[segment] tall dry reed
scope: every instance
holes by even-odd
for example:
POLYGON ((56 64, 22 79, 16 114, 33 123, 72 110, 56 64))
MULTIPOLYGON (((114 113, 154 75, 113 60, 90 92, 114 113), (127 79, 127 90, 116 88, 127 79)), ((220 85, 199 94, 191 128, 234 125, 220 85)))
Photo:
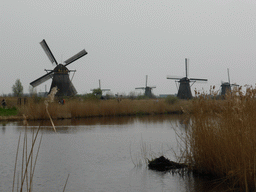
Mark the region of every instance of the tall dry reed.
POLYGON ((222 179, 222 181, 231 184, 233 188, 241 189, 241 191, 252 191, 256 190, 256 88, 248 87, 245 93, 242 92, 241 88, 231 94, 227 94, 225 100, 208 99, 205 95, 202 95, 193 101, 193 119, 191 128, 188 132, 187 137, 188 144, 187 153, 187 162, 193 165, 194 171, 200 174, 208 174, 222 179))
MULTIPOLYGON (((37 137, 40 130, 40 125, 35 134, 34 129, 32 129, 32 134, 31 138, 32 140, 29 147, 28 134, 27 135, 28 129, 27 127, 28 125, 27 119, 28 115, 23 114, 23 119, 24 117, 23 123, 25 127, 24 137, 23 141, 21 159, 19 159, 19 153, 21 134, 21 132, 19 136, 16 155, 15 162, 13 178, 13 182, 12 191, 16 189, 21 192, 23 191, 32 192, 33 190, 33 181, 36 164, 42 139, 42 134, 38 145, 38 147, 36 151, 35 150, 36 146, 37 137), (17 172, 19 166, 21 168, 20 173, 18 170, 17 172), (35 151, 37 154, 34 156, 35 151), (18 171, 18 177, 16 174, 18 171)), ((47 98, 43 101, 44 103, 45 110, 47 114, 50 119, 52 126, 56 134, 56 131, 55 126, 52 120, 51 115, 49 112, 49 103, 50 103, 54 102, 54 98, 56 93, 57 93, 57 87, 54 87, 51 91, 47 98)), ((64 192, 68 181, 69 175, 69 173, 63 189, 63 192, 64 192)), ((41 107, 42 103, 40 103, 41 107)), ((29 106, 32 107, 34 106, 29 106)))
POLYGON ((19 149, 20 145, 21 135, 19 136, 17 150, 16 154, 14 171, 13 178, 13 182, 12 191, 16 190, 17 188, 17 191, 25 191, 29 192, 33 191, 33 184, 32 186, 33 181, 36 164, 42 138, 42 134, 39 143, 37 146, 37 149, 35 149, 37 137, 40 129, 40 126, 37 130, 36 133, 32 132, 32 140, 30 143, 27 134, 27 126, 25 126, 25 130, 23 139, 22 148, 22 152, 19 157, 19 149), (19 166, 16 165, 19 164, 19 166))
MULTIPOLYGON (((178 113, 182 112, 189 111, 191 102, 185 101, 180 100, 173 104, 166 103, 164 99, 159 99, 135 100, 125 99, 118 101, 114 99, 106 100, 83 100, 74 98, 76 99, 67 99, 64 105, 59 104, 57 100, 49 105, 48 110, 51 115, 52 119, 65 118, 76 118, 108 116, 117 116, 134 115, 155 114, 174 113, 178 113)), ((28 104, 21 107, 19 109, 20 114, 26 114, 28 117, 28 119, 49 119, 45 106, 44 101, 34 103, 32 99, 28 104)))

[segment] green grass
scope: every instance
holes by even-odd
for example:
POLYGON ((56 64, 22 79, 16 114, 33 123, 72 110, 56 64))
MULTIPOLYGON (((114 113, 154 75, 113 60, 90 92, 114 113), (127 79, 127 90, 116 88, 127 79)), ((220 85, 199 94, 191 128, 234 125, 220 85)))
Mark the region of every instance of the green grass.
POLYGON ((7 109, 3 108, 0 108, 0 116, 16 116, 18 114, 18 110, 14 107, 10 108, 5 108, 7 109))

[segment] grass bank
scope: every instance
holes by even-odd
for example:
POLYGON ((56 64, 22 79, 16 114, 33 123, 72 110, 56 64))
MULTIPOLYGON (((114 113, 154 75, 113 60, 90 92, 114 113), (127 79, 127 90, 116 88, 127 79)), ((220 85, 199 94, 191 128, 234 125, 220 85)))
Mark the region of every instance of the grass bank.
POLYGON ((18 111, 16 107, 11 107, 13 108, 0 108, 0 116, 14 116, 18 115, 18 111))
POLYGON ((214 99, 209 100, 205 96, 201 95, 198 99, 192 101, 192 105, 193 117, 191 129, 188 130, 186 138, 187 151, 186 160, 193 167, 193 171, 199 174, 212 176, 221 179, 219 180, 230 184, 232 190, 234 189, 244 191, 256 191, 256 88, 249 87, 244 95, 240 90, 226 96, 226 100, 220 102, 214 99))

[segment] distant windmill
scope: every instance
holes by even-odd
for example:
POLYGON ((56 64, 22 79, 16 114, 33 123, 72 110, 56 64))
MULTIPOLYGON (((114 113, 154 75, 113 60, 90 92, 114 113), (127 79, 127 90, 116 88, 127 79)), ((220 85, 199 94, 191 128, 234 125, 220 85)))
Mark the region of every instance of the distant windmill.
POLYGON ((156 88, 156 86, 150 86, 152 87, 147 86, 148 75, 146 75, 146 86, 144 87, 138 87, 134 89, 141 89, 145 90, 145 91, 144 95, 150 98, 153 97, 152 90, 154 88, 156 88))
POLYGON ((236 84, 230 84, 230 81, 229 68, 227 69, 228 77, 228 82, 222 82, 221 85, 221 91, 220 95, 225 96, 225 95, 228 91, 231 92, 231 87, 234 86, 240 86, 236 84))
POLYGON ((186 76, 182 78, 173 77, 167 76, 167 79, 172 79, 177 80, 179 81, 175 81, 179 83, 179 87, 177 97, 181 99, 190 99, 192 98, 191 87, 196 81, 209 81, 206 79, 190 78, 188 78, 187 65, 187 58, 185 58, 185 68, 186 76), (193 82, 191 86, 190 83, 190 82, 193 82))
POLYGON ((99 88, 93 89, 90 90, 93 91, 97 89, 99 89, 103 92, 104 91, 110 91, 110 89, 101 89, 101 83, 99 78, 99 88))
POLYGON ((49 93, 50 92, 52 88, 57 86, 58 91, 56 95, 57 96, 71 96, 76 94, 77 92, 71 81, 69 77, 69 73, 71 72, 75 72, 75 70, 69 70, 66 66, 87 54, 88 53, 84 50, 81 51, 72 57, 65 61, 64 60, 64 64, 58 64, 58 63, 52 53, 45 40, 42 40, 40 43, 46 54, 50 60, 53 65, 53 63, 57 66, 52 70, 44 70, 48 73, 30 83, 33 87, 35 87, 52 78, 52 82, 49 93))

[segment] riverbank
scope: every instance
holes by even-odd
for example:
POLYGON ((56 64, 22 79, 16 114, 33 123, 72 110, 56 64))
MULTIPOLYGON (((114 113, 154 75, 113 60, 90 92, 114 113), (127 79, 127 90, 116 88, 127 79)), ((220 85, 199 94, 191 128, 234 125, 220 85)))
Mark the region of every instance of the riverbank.
POLYGON ((24 117, 19 115, 15 116, 0 116, 0 121, 19 121, 24 120, 24 117))

